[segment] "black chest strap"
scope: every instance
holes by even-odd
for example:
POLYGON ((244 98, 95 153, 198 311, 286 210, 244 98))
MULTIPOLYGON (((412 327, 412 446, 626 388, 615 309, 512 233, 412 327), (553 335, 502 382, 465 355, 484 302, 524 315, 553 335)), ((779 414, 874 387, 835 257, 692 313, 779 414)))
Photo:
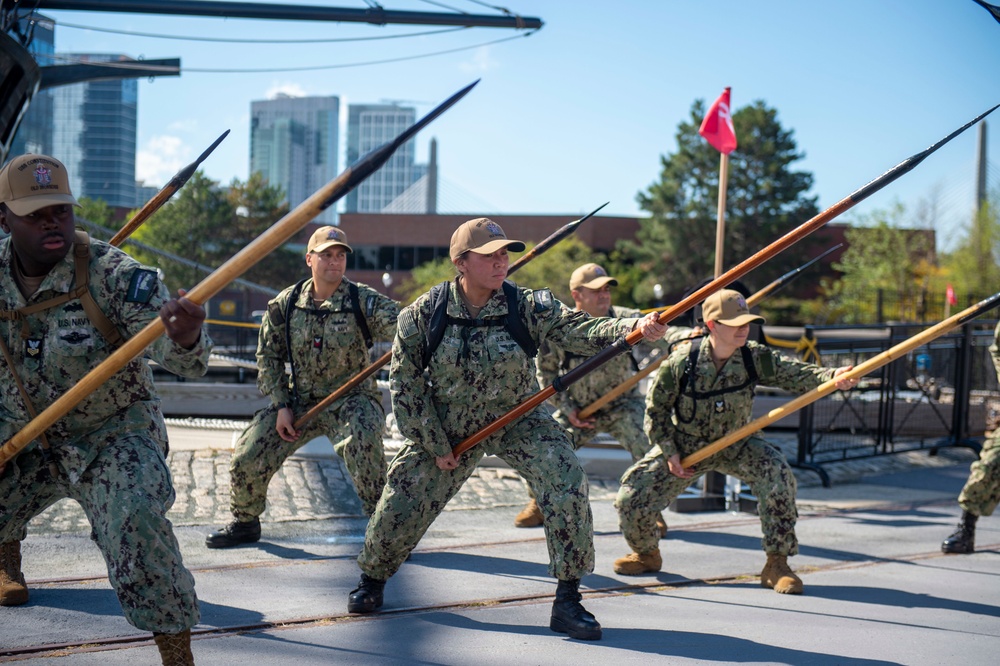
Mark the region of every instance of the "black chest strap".
MULTIPOLYGON (((705 392, 698 392, 695 388, 700 345, 693 342, 687 361, 685 371, 680 380, 678 396, 686 395, 694 402, 713 399, 719 396, 742 391, 748 388, 751 392, 759 384, 760 379, 751 350, 745 345, 740 348, 743 363, 747 372, 747 380, 741 384, 705 392)), ((696 413, 696 407, 692 408, 691 415, 684 415, 679 408, 675 409, 678 421, 684 423, 691 423, 696 413)))
MULTIPOLYGON (((430 291, 431 315, 426 335, 423 359, 423 368, 428 367, 432 356, 443 339, 447 326, 452 325, 463 327, 463 341, 467 343, 468 332, 472 327, 503 326, 514 340, 529 357, 534 358, 537 354, 537 346, 520 315, 517 307, 519 295, 517 287, 509 281, 504 281, 502 287, 507 301, 508 311, 505 317, 494 317, 471 319, 450 317, 447 312, 449 293, 449 281, 434 286, 430 291)), ((468 353, 467 344, 463 344, 463 349, 466 357, 468 353)))

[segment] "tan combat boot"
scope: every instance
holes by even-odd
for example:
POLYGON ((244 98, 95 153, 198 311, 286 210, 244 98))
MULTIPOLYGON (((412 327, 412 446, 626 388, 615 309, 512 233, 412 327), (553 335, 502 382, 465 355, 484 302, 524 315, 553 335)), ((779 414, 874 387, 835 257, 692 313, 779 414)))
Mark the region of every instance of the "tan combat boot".
POLYGON ((190 629, 180 633, 171 634, 161 633, 154 633, 154 639, 159 651, 163 666, 194 666, 194 661, 191 649, 191 634, 190 629))
POLYGON ((535 499, 533 497, 523 510, 515 517, 514 525, 520 528, 537 527, 543 525, 543 517, 540 509, 535 499))
POLYGON ((641 575, 647 573, 652 573, 659 572, 662 567, 662 559, 659 550, 646 554, 632 553, 615 561, 613 567, 616 573, 624 575, 641 575))
POLYGON ((29 594, 25 579, 21 571, 21 561, 20 542, 15 540, 0 544, 0 606, 15 606, 27 603, 29 594))
POLYGON ((767 562, 761 573, 761 586, 772 588, 777 592, 783 594, 803 594, 803 584, 801 580, 789 567, 786 556, 773 554, 768 554, 767 562))

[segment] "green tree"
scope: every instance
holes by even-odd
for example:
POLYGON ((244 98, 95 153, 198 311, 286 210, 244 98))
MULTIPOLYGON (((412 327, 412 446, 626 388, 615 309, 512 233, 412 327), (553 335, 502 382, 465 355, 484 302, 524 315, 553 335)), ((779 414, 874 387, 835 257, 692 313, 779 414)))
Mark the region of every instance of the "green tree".
MULTIPOLYGON (((950 282, 961 299, 987 296, 995 292, 1000 282, 1000 218, 997 205, 1000 196, 995 192, 973 218, 971 223, 963 227, 962 232, 963 236, 954 251, 943 257, 944 282, 950 282)), ((937 285, 938 293, 943 293, 943 287, 939 281, 937 285)))
POLYGON ((889 210, 878 210, 858 218, 857 223, 845 232, 848 248, 834 268, 842 272, 843 276, 826 290, 827 299, 836 303, 837 312, 836 319, 844 323, 874 323, 880 318, 884 320, 919 321, 924 319, 926 314, 925 299, 929 282, 937 272, 933 234, 927 229, 904 228, 907 208, 897 201, 889 210), (876 310, 878 302, 882 303, 880 312, 876 310))
MULTIPOLYGON (((78 200, 80 207, 76 212, 77 217, 88 221, 98 225, 114 229, 118 226, 113 219, 113 212, 110 206, 102 199, 94 199, 87 197, 80 197, 78 200)), ((101 240, 109 240, 102 237, 101 240)))
MULTIPOLYGON (((623 241, 618 245, 624 260, 637 264, 644 277, 635 287, 634 296, 640 302, 650 300, 653 284, 659 282, 670 296, 679 294, 712 274, 715 262, 715 241, 719 183, 719 153, 697 133, 706 109, 703 100, 693 103, 689 119, 679 125, 676 133, 677 151, 661 157, 661 177, 636 199, 650 217, 643 220, 635 242, 623 241)), ((815 197, 806 196, 814 181, 811 173, 792 170, 793 163, 802 158, 791 131, 783 128, 777 118, 777 111, 758 101, 732 114, 739 146, 730 156, 723 267, 729 269, 818 213, 815 197)), ((760 287, 807 260, 818 241, 807 239, 754 271, 752 281, 760 287)))
MULTIPOLYGON (((289 212, 282 187, 271 184, 257 171, 244 184, 234 178, 226 196, 234 213, 228 226, 221 235, 223 260, 235 254, 289 212)), ((302 254, 282 246, 267 255, 245 273, 242 277, 252 282, 276 289, 281 289, 299 280, 308 273, 302 254)))

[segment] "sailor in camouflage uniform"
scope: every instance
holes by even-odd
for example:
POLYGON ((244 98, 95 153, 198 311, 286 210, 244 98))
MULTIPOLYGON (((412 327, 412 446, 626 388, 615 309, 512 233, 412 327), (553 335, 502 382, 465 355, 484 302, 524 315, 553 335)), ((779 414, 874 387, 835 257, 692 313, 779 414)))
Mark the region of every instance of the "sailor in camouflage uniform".
MULTIPOLYGON (((170 371, 192 379, 206 373, 211 341, 202 329, 205 309, 183 298, 172 301, 154 269, 143 267, 118 249, 74 231, 74 200, 63 164, 44 155, 23 155, 10 161, 0 173, 0 226, 11 235, 0 244, 0 336, 7 367, 0 378, 0 439, 7 441, 26 425, 32 415, 46 409, 114 351, 112 332, 128 340, 159 315, 167 332, 149 347, 145 354, 170 371)), ((166 515, 175 498, 166 458, 166 430, 147 360, 133 359, 0 470, 0 570, 0 588, 20 595, 13 603, 27 602, 18 546, 31 519, 62 498, 72 498, 81 504, 92 526, 92 536, 107 562, 109 580, 131 625, 154 633, 165 663, 191 664, 190 628, 200 620, 193 578, 183 564, 178 544, 166 515)))
MULTIPOLYGON (((691 347, 676 350, 661 366, 647 395, 646 430, 653 447, 645 457, 625 472, 616 502, 623 534, 633 552, 613 563, 618 574, 635 575, 659 571, 662 565, 654 517, 699 477, 710 471, 722 472, 749 482, 756 497, 764 535, 762 544, 768 560, 761 574, 761 584, 780 593, 801 594, 804 585, 787 564, 787 557, 797 553, 795 478, 783 453, 755 434, 688 468, 681 468, 681 459, 751 421, 755 383, 803 393, 851 369, 851 365, 835 370, 784 358, 767 347, 747 340, 750 323, 764 318, 750 314, 744 297, 735 290, 720 290, 703 302, 703 318, 710 333, 698 346, 693 368, 691 347)), ((852 388, 858 381, 848 378, 837 383, 840 389, 852 388)))
MULTIPOLYGON (((975 526, 980 516, 990 516, 1000 501, 1000 426, 984 442, 978 460, 972 463, 969 476, 959 496, 959 504, 963 511, 957 530, 944 540, 941 547, 943 552, 965 554, 975 552, 975 526)), ((1000 323, 998 323, 995 333, 994 341, 989 348, 998 377, 1000 379, 1000 323)))
POLYGON ((309 441, 324 434, 334 443, 334 451, 344 460, 367 516, 373 512, 385 482, 386 468, 382 437, 385 416, 375 378, 370 377, 328 407, 297 431, 294 421, 371 364, 368 345, 373 339, 386 340, 394 336, 399 303, 362 284, 354 284, 344 276, 348 252, 352 252, 344 232, 336 227, 324 226, 312 233, 305 257, 313 277, 282 291, 269 305, 260 330, 257 354, 259 389, 272 403, 257 413, 238 439, 230 465, 231 487, 230 506, 234 521, 205 538, 208 548, 224 548, 260 540, 260 515, 264 512, 268 483, 287 458, 309 441))
MULTIPOLYGON (((579 419, 579 412, 634 375, 639 368, 631 355, 623 354, 612 359, 574 383, 565 391, 557 393, 551 400, 558 407, 552 416, 567 430, 575 449, 579 449, 599 432, 609 433, 637 462, 651 448, 643 427, 645 409, 644 397, 636 386, 603 406, 587 419, 579 419)), ((595 317, 636 318, 643 316, 640 310, 612 305, 611 287, 619 284, 599 264, 587 263, 573 271, 569 283, 576 310, 585 312, 595 317)), ((556 346, 547 343, 542 346, 536 359, 538 381, 541 386, 549 386, 559 377, 581 364, 586 358, 567 352, 556 346)), ((542 525, 542 514, 533 495, 528 504, 517 516, 514 523, 518 527, 534 527, 542 525)), ((656 344, 667 354, 672 346, 689 338, 694 330, 686 327, 668 327, 666 336, 656 344)), ((657 523, 663 536, 668 528, 662 516, 658 516, 657 523)))
POLYGON ((390 465, 386 488, 369 523, 359 562, 362 574, 358 588, 351 592, 347 609, 354 613, 372 612, 382 605, 384 583, 393 575, 452 496, 460 489, 484 455, 495 454, 525 477, 536 493, 544 516, 551 574, 559 580, 549 627, 578 639, 595 640, 601 637, 601 626, 580 602, 579 579, 594 568, 593 529, 586 478, 566 434, 542 407, 507 425, 457 459, 451 451, 456 444, 498 419, 536 391, 534 367, 526 347, 549 340, 574 353, 591 356, 637 326, 648 339, 659 339, 666 328, 653 316, 638 320, 600 319, 567 309, 546 290, 525 290, 505 281, 509 266, 507 250, 523 251, 523 242, 508 240, 500 227, 486 217, 465 222, 452 236, 450 254, 459 274, 455 280, 438 286, 401 312, 390 374, 391 396, 396 421, 407 440, 390 465))

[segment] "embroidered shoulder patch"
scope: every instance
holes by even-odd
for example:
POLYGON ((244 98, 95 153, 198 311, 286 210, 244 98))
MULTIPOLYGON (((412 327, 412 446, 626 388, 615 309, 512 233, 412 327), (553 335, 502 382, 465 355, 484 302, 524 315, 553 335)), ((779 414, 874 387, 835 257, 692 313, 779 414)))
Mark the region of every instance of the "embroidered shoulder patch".
POLYGON ((406 307, 399 315, 397 322, 398 335, 403 339, 409 338, 415 335, 419 332, 417 324, 412 309, 406 307))
POLYGON ((377 303, 377 297, 373 295, 369 295, 366 299, 366 305, 365 309, 366 313, 366 317, 370 318, 374 315, 375 307, 377 303))
POLYGON ((548 289, 540 289, 532 292, 532 299, 534 303, 534 308, 536 313, 544 312, 553 309, 553 297, 551 291, 548 289))
POLYGON ((148 303, 156 289, 158 282, 157 272, 154 270, 138 268, 133 271, 128 288, 125 300, 126 302, 143 303, 148 303))

